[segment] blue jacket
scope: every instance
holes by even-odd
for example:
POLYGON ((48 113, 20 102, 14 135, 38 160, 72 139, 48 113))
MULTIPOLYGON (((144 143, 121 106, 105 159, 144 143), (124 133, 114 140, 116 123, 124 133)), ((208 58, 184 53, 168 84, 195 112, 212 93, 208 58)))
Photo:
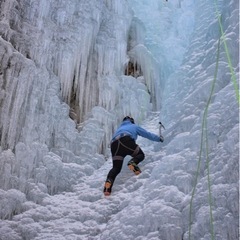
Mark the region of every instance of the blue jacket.
POLYGON ((119 135, 124 134, 128 135, 135 140, 137 139, 138 135, 142 137, 146 138, 153 141, 160 142, 160 137, 157 135, 149 132, 135 124, 131 123, 130 120, 126 120, 122 122, 122 123, 113 136, 112 141, 114 141, 116 137, 121 136, 119 135))

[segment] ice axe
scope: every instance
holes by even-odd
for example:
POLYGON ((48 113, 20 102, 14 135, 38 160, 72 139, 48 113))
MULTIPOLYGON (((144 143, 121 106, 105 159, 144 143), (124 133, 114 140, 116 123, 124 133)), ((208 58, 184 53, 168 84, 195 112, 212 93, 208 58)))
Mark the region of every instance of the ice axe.
POLYGON ((165 131, 165 129, 164 125, 160 122, 159 121, 160 126, 159 127, 159 131, 160 141, 163 142, 164 140, 164 139, 161 133, 161 129, 162 127, 165 131))

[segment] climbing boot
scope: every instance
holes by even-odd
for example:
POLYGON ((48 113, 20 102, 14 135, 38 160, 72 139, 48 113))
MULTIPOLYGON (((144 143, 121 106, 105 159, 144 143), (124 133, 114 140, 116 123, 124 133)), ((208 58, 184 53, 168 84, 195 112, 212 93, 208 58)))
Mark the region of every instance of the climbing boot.
POLYGON ((105 196, 109 196, 111 194, 112 182, 111 180, 107 179, 104 185, 104 190, 103 191, 105 196))
POLYGON ((134 175, 137 175, 141 173, 141 171, 139 167, 137 165, 133 160, 130 160, 128 163, 128 168, 136 174, 134 175))

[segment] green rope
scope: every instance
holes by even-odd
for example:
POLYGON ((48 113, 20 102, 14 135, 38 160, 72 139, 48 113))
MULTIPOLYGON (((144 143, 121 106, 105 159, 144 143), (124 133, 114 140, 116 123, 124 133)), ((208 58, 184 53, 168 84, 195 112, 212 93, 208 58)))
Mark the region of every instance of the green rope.
POLYGON ((225 51, 227 56, 228 64, 230 71, 231 75, 231 79, 233 83, 234 88, 236 93, 236 97, 239 105, 240 105, 240 97, 239 88, 237 82, 236 77, 232 64, 228 48, 226 40, 225 32, 224 34, 222 23, 221 20, 221 16, 218 9, 217 2, 216 0, 215 0, 216 16, 217 14, 218 22, 220 27, 221 35, 223 42, 225 51))
POLYGON ((207 126, 207 121, 208 109, 210 105, 211 101, 214 91, 215 84, 216 82, 218 69, 219 65, 220 47, 220 38, 218 42, 217 53, 217 57, 215 70, 214 77, 210 94, 205 111, 204 110, 203 124, 203 128, 205 125, 205 129, 206 147, 206 157, 208 182, 208 191, 209 201, 210 219, 211 237, 212 240, 214 239, 214 228, 213 224, 214 220, 213 221, 212 206, 212 198, 211 189, 210 172, 209 163, 210 163, 208 143, 208 136, 207 131, 208 133, 207 126))
POLYGON ((191 239, 191 235, 192 215, 192 206, 193 200, 195 193, 200 170, 202 156, 204 141, 204 134, 205 136, 205 140, 207 165, 208 185, 209 206, 210 214, 210 223, 211 235, 211 239, 214 240, 214 227, 213 222, 214 222, 213 218, 212 209, 212 200, 211 187, 210 174, 209 161, 210 163, 209 154, 208 144, 207 125, 207 117, 208 111, 214 91, 215 84, 216 82, 219 63, 220 49, 220 40, 219 38, 217 49, 216 65, 215 69, 214 78, 213 80, 209 98, 203 115, 202 126, 201 140, 199 156, 197 168, 197 172, 196 174, 195 181, 192 193, 190 202, 189 221, 189 240, 191 239))
POLYGON ((189 219, 189 240, 191 239, 191 234, 192 218, 192 211, 193 199, 195 194, 197 183, 198 178, 200 170, 201 163, 201 159, 203 148, 203 132, 202 130, 201 139, 200 150, 198 162, 196 175, 193 189, 190 202, 189 219))
MULTIPOLYGON (((210 214, 210 221, 211 239, 213 240, 214 238, 214 230, 212 208, 212 198, 211 189, 210 172, 209 165, 210 161, 209 156, 208 142, 207 129, 207 116, 208 110, 214 90, 215 85, 217 77, 218 67, 219 63, 220 47, 220 40, 219 38, 218 44, 217 55, 216 66, 214 75, 214 79, 212 85, 210 96, 209 98, 203 115, 202 128, 201 140, 199 156, 196 175, 193 189, 190 202, 189 221, 189 240, 191 239, 192 214, 192 210, 193 200, 195 193, 200 170, 202 156, 204 139, 204 134, 205 136, 206 158, 207 167, 208 185, 208 190, 210 214)), ((221 20, 221 16, 219 13, 216 0, 215 1, 216 13, 218 20, 219 25, 221 34, 221 38, 223 42, 226 54, 231 75, 231 79, 236 93, 236 97, 239 105, 240 105, 240 98, 239 89, 236 78, 234 70, 232 64, 229 52, 226 41, 226 37, 224 32, 221 20)))

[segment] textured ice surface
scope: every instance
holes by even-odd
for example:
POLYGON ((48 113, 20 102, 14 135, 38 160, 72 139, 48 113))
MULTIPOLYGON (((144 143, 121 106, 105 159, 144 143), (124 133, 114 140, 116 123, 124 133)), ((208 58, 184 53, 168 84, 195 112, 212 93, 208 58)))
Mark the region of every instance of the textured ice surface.
MULTIPOLYGON (((190 226, 191 239, 211 240, 211 230, 215 235, 215 239, 226 240, 238 240, 239 210, 239 120, 237 100, 223 43, 221 38, 218 72, 213 94, 207 113, 207 146, 205 137, 201 142, 203 117, 211 91, 216 65, 218 43, 220 34, 214 1, 171 0, 127 1, 82 1, 45 0, 37 1, 0 1, 0 141, 0 240, 42 239, 99 240, 177 240, 188 239, 190 226), (162 121, 166 129, 162 131, 166 141, 162 144, 139 138, 138 142, 144 150, 146 158, 140 165, 142 173, 136 177, 126 166, 126 160, 122 171, 116 180, 112 194, 109 198, 104 198, 102 192, 103 184, 111 165, 109 143, 113 133, 123 116, 131 114, 138 124, 153 132, 158 134, 158 120, 162 121), (137 78, 123 75, 129 60, 140 65, 144 75, 137 78), (191 198, 198 165, 199 171, 194 197, 191 198), (210 206, 214 215, 211 227, 210 206), (209 185, 213 202, 209 203, 209 185), (191 201, 192 211, 190 220, 189 213, 191 201)), ((239 78, 238 39, 239 32, 238 13, 238 1, 224 1, 217 2, 234 71, 239 78)))

